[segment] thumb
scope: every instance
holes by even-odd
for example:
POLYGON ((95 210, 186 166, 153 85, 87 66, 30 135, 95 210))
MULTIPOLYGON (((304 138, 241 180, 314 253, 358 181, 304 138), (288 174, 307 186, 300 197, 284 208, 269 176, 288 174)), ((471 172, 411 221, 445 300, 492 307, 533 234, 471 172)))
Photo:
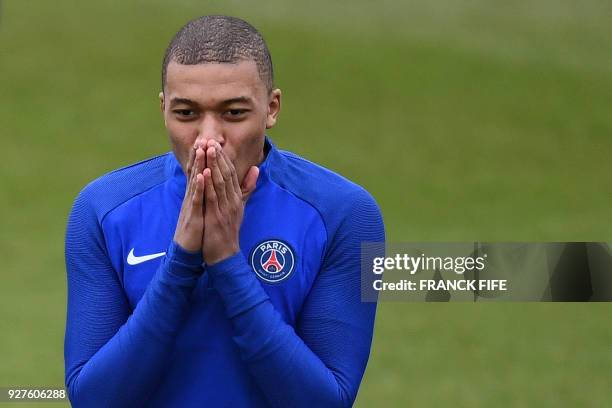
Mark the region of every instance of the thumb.
POLYGON ((247 172, 243 180, 241 187, 242 196, 245 203, 251 194, 255 189, 257 180, 259 175, 259 168, 256 166, 252 166, 247 172))

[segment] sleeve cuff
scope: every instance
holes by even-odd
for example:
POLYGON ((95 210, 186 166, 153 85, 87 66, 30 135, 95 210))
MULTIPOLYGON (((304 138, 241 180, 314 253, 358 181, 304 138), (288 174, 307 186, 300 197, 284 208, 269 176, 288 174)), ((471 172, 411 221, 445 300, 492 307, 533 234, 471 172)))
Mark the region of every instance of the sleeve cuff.
POLYGON ((169 266, 170 272, 181 277, 191 277, 195 275, 201 275, 202 271, 202 264, 203 260, 201 251, 191 252, 186 250, 173 240, 169 247, 166 255, 169 266))
POLYGON ((248 264, 245 257, 242 252, 238 253, 224 260, 212 265, 207 265, 206 270, 211 278, 213 286, 217 291, 223 300, 226 310, 227 315, 230 319, 243 313, 261 303, 269 299, 267 294, 256 277, 252 269, 248 264))
POLYGON ((245 259, 243 254, 239 251, 234 255, 216 263, 211 265, 206 264, 206 269, 213 277, 222 275, 242 266, 246 263, 245 259))

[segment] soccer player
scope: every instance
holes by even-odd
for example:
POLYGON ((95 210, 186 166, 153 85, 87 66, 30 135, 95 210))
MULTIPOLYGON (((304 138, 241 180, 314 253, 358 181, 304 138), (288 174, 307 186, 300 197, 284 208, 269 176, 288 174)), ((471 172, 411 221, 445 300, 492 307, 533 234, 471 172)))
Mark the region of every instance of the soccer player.
POLYGON ((66 385, 72 405, 87 407, 183 407, 200 406, 223 407, 323 407, 350 406, 354 400, 367 363, 371 343, 376 304, 360 302, 360 244, 364 241, 384 242, 384 229, 379 208, 366 190, 334 173, 293 154, 277 149, 264 132, 275 125, 281 106, 281 90, 273 88, 273 70, 269 52, 261 35, 249 24, 233 17, 207 16, 189 22, 173 38, 163 59, 161 108, 173 151, 109 173, 86 186, 76 199, 68 222, 65 248, 68 288, 65 352, 66 385))

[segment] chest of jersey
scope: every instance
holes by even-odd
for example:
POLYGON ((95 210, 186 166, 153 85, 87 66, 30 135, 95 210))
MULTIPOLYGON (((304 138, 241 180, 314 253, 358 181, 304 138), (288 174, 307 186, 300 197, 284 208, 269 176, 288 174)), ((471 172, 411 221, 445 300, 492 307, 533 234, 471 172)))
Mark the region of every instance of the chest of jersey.
MULTIPOLYGON (((288 323, 294 325, 304 301, 321 266, 326 238, 324 226, 317 212, 300 199, 270 183, 259 185, 247 204, 240 233, 241 251, 274 305, 288 323)), ((130 304, 135 308, 160 264, 172 239, 182 200, 163 184, 126 202, 106 217, 103 226, 107 249, 130 304)), ((192 312, 190 317, 198 327, 209 326, 223 315, 222 304, 205 270, 192 294, 192 312)))

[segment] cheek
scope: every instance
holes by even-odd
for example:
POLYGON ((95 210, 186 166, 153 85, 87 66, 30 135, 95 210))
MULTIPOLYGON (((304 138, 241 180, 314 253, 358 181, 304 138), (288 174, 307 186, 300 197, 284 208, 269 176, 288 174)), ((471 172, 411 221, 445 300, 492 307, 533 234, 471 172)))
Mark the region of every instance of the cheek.
POLYGON ((183 167, 186 165, 188 158, 190 148, 195 142, 197 135, 190 126, 184 126, 186 125, 175 121, 167 121, 167 130, 173 152, 183 167))
POLYGON ((247 159, 250 154, 257 145, 262 136, 263 132, 258 122, 252 121, 248 123, 243 122, 229 130, 226 135, 226 147, 230 154, 234 159, 241 160, 247 159))
POLYGON ((250 121, 246 121, 227 128, 225 133, 226 141, 224 148, 225 151, 235 165, 239 180, 241 183, 247 169, 258 159, 263 145, 263 140, 264 128, 260 126, 260 119, 250 121))

